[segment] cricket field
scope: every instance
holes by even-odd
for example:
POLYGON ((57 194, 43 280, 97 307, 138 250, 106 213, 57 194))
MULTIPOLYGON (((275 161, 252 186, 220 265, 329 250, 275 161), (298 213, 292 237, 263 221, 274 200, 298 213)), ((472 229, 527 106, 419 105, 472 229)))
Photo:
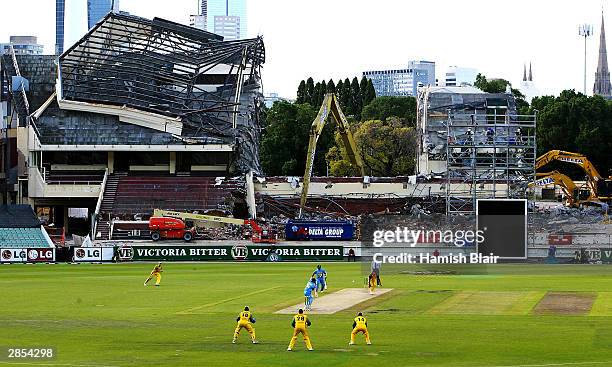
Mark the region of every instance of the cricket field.
MULTIPOLYGON (((535 265, 515 264, 491 265, 476 272, 422 273, 406 268, 382 267, 382 285, 392 291, 333 314, 311 315, 310 333, 315 351, 308 353, 300 337, 293 352, 285 351, 292 333, 291 316, 275 312, 303 301, 303 288, 316 263, 165 263, 161 288, 142 285, 154 265, 149 263, 121 264, 0 265, 0 365, 15 366, 309 366, 441 366, 490 367, 612 366, 612 267, 603 265, 535 265), (237 344, 231 343, 236 317, 245 305, 249 306, 257 320, 255 327, 259 344, 253 345, 243 330, 237 344), (363 311, 367 317, 373 345, 367 346, 360 334, 354 347, 348 345, 352 322, 357 311, 363 311), (48 348, 55 348, 55 358, 48 360, 7 358, 7 348, 48 348)), ((342 289, 363 287, 364 271, 359 263, 323 263, 328 273, 329 294, 342 289)))

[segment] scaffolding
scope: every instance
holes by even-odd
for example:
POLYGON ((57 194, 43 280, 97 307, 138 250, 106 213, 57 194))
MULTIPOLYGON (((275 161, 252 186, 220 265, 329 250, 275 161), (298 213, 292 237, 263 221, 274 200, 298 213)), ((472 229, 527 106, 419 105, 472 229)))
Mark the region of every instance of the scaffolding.
POLYGON ((520 115, 512 114, 503 106, 487 106, 487 114, 469 113, 449 110, 446 126, 447 141, 446 148, 446 216, 458 215, 475 215, 477 199, 527 198, 527 185, 535 178, 536 140, 536 115, 520 115))

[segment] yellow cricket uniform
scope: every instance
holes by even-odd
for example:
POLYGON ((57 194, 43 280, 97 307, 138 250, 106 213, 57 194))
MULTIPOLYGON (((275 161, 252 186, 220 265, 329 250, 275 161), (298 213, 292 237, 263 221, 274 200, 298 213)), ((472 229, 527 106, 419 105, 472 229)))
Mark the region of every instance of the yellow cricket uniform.
POLYGON ((370 344, 370 338, 369 333, 367 327, 367 319, 363 316, 358 316, 354 319, 353 328, 353 329, 351 333, 351 344, 355 342, 355 336, 359 333, 363 333, 365 337, 366 343, 370 344))
POLYGON ((307 331, 307 326, 312 325, 306 314, 298 314, 294 316, 292 323, 293 328, 294 326, 294 330, 288 349, 291 350, 294 346, 298 335, 302 334, 306 345, 309 350, 312 350, 312 346, 310 338, 307 331))
POLYGON ((368 281, 368 285, 370 293, 373 294, 377 285, 376 276, 375 274, 370 274, 368 281))
POLYGON ((234 340, 236 340, 239 334, 241 329, 245 328, 250 335, 252 340, 255 341, 255 330, 251 323, 255 321, 250 311, 242 311, 237 318, 237 325, 235 329, 234 336, 234 340))
POLYGON ((161 280, 161 274, 162 270, 161 266, 156 265, 151 273, 151 276, 155 277, 156 281, 156 285, 159 285, 161 280))

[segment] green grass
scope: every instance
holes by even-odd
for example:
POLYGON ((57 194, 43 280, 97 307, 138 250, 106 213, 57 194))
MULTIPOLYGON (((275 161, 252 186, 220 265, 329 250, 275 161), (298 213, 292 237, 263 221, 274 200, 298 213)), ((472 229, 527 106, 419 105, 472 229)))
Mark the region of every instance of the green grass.
MULTIPOLYGON (((300 302, 307 275, 314 269, 314 264, 293 263, 187 264, 167 263, 160 288, 143 287, 142 283, 152 268, 152 264, 10 265, 0 266, 0 347, 54 346, 58 354, 57 359, 32 364, 75 366, 353 366, 460 366, 467 367, 536 365, 551 366, 612 366, 612 268, 604 266, 562 265, 497 265, 455 275, 413 275, 400 273, 401 268, 383 267, 383 285, 395 289, 391 293, 334 315, 313 315, 310 331, 315 351, 307 353, 301 339, 292 353, 285 351, 291 335, 290 316, 274 314, 277 310, 300 302), (586 316, 534 315, 532 310, 548 291, 594 292, 597 296, 591 310, 586 316), (257 318, 256 331, 261 344, 251 345, 244 331, 237 345, 231 344, 235 318, 244 305, 249 305, 257 318), (347 345, 354 312, 362 308, 368 317, 373 346, 366 346, 361 338, 353 348, 347 345)), ((335 263, 326 265, 329 275, 329 291, 363 285, 363 276, 360 264, 335 263)), ((29 361, 4 361, 0 365, 23 365, 29 361)))

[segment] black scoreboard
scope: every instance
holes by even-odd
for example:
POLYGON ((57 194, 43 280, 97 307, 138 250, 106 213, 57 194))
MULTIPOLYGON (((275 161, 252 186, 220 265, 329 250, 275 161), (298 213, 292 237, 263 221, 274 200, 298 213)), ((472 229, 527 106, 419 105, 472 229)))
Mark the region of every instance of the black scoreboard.
POLYGON ((493 255, 508 259, 527 259, 527 200, 523 199, 479 199, 477 202, 476 215, 477 213, 477 228, 484 237, 482 241, 477 244, 477 251, 484 255, 493 255))

